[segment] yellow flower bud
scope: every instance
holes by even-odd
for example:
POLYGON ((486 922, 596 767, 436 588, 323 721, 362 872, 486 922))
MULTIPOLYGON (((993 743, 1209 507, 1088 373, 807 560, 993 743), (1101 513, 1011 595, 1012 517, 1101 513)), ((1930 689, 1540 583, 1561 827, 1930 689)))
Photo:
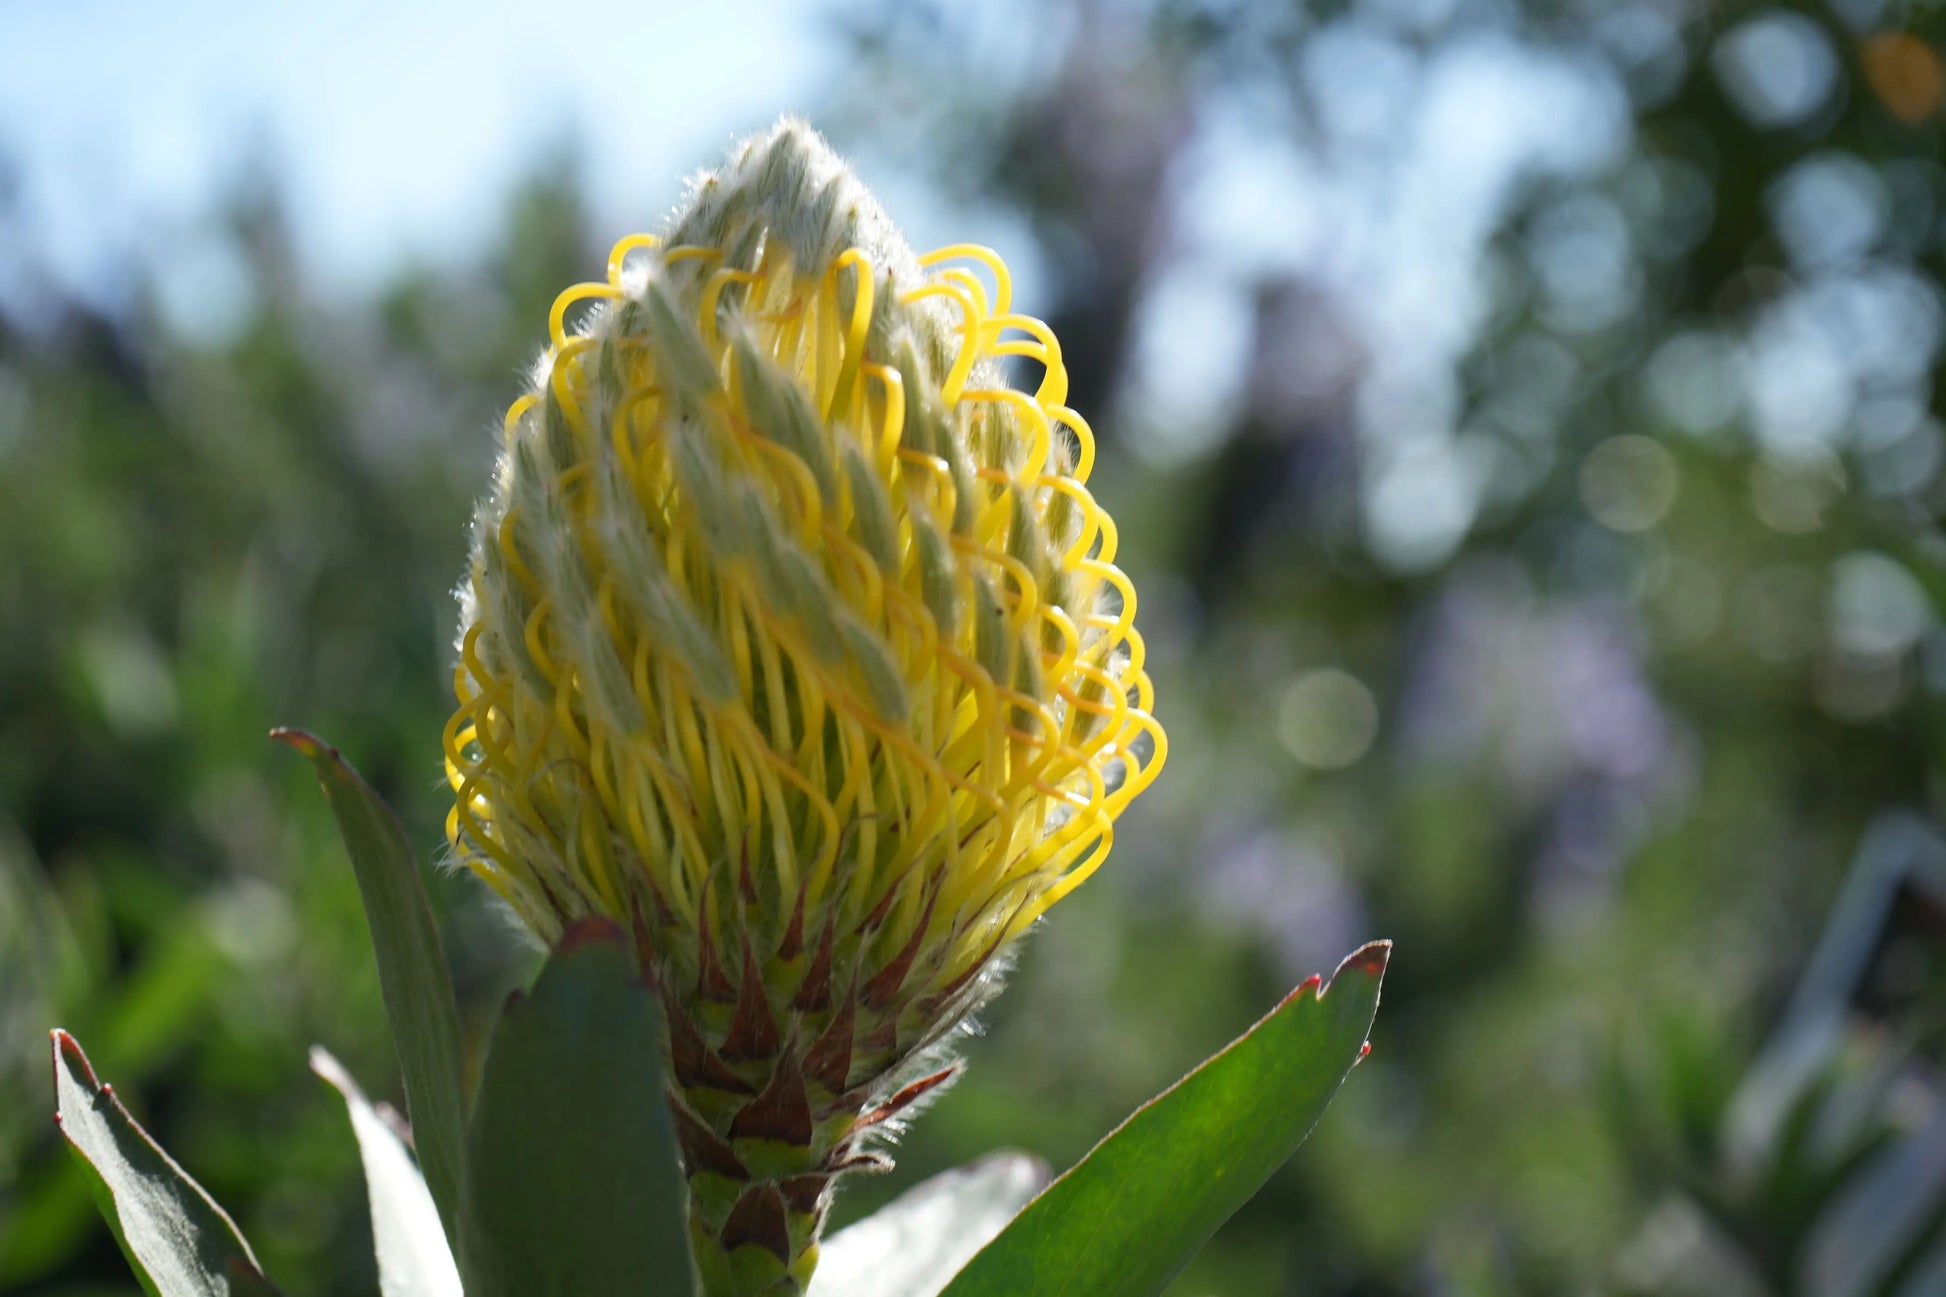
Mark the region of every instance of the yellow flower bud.
POLYGON ((512 405, 494 487, 478 509, 461 616, 456 711, 446 731, 454 847, 544 941, 581 916, 608 916, 635 932, 670 1010, 676 1092, 701 1231, 807 1272, 823 1192, 791 1197, 790 1177, 839 1170, 916 1053, 937 1042, 990 984, 1010 941, 1103 863, 1117 814, 1155 777, 1165 753, 1113 523, 1084 486, 1095 454, 1089 425, 1068 407, 1060 345, 1043 322, 1014 312, 1008 270, 990 250, 962 245, 915 257, 862 184, 805 125, 787 120, 699 180, 662 235, 625 238, 610 256, 607 279, 563 292, 530 391, 512 405), (1003 357, 1022 357, 1039 371, 1031 393, 1008 386, 1003 357))

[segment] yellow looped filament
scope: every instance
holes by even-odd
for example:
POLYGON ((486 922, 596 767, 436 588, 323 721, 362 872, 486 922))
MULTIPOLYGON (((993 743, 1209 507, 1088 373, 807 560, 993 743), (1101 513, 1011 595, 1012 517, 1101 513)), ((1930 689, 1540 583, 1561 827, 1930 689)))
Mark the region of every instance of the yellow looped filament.
POLYGON ((1096 454, 1092 430, 1072 409, 1060 343, 1042 321, 1014 312, 1011 275, 991 249, 957 244, 916 259, 892 244, 818 244, 755 213, 739 226, 723 199, 720 246, 638 234, 614 245, 605 282, 572 286, 554 302, 535 386, 506 412, 507 455, 495 493, 482 507, 456 680, 459 706, 443 736, 455 802, 447 830, 466 861, 545 936, 585 911, 708 927, 755 905, 779 950, 819 922, 890 951, 923 935, 925 978, 949 989, 1103 864, 1116 816, 1159 772, 1167 744, 1153 717, 1133 585, 1115 565, 1116 528, 1085 487, 1096 454), (1031 395, 1003 382, 1007 356, 1041 367, 1031 395))

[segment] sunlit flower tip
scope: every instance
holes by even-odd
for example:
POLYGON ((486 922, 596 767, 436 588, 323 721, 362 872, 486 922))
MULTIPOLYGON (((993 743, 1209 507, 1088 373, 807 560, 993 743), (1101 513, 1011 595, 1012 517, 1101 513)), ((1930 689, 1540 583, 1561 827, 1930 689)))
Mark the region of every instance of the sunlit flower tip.
POLYGON ((1068 407, 1060 345, 1043 322, 1015 312, 1007 269, 990 250, 963 244, 916 257, 851 171, 803 123, 787 120, 699 179, 660 235, 625 238, 611 253, 606 281, 570 287, 555 303, 531 390, 510 407, 496 481, 475 515, 471 572, 462 587, 455 712, 446 730, 454 847, 544 941, 580 915, 607 915, 634 930, 669 1007, 680 1124, 702 1232, 800 1269, 823 1198, 778 1178, 844 1165, 912 1069, 992 984, 1010 940, 1103 863, 1117 814, 1154 778, 1166 753, 1112 521, 1086 489, 1095 446, 1087 423, 1068 407), (1007 384, 1007 357, 1029 361, 1029 391, 1007 384))

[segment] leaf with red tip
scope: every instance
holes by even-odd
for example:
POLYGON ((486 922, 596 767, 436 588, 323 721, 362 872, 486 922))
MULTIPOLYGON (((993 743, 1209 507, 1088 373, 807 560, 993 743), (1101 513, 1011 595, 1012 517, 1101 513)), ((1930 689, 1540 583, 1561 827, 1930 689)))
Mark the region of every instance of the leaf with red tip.
POLYGON ((271 737, 292 746, 312 762, 329 802, 354 869, 374 945, 382 995, 404 1081, 407 1104, 419 1164, 450 1243, 455 1239, 464 1119, 457 1004, 437 932, 409 842, 395 817, 375 791, 330 747, 306 732, 279 728, 271 737))
POLYGON ((1246 1202, 1304 1139, 1361 1055, 1376 1009, 1391 943, 1376 941, 1346 958, 1328 987, 1318 991, 1315 979, 1301 986, 1247 1032, 1136 1112, 1030 1204, 944 1289, 946 1297, 1143 1297, 1160 1292, 1224 1221, 1246 1202))
POLYGON ((251 1251, 230 1217, 132 1118, 108 1086, 100 1083, 77 1041, 63 1030, 51 1033, 57 1125, 89 1172, 99 1206, 149 1297, 273 1297, 277 1290, 264 1278, 251 1251))
POLYGON ((528 994, 511 998, 493 1034, 469 1123, 458 1254, 466 1297, 690 1297, 693 1286, 676 1143, 662 1091, 663 1043, 656 996, 641 982, 628 939, 613 925, 587 919, 568 929, 528 994))

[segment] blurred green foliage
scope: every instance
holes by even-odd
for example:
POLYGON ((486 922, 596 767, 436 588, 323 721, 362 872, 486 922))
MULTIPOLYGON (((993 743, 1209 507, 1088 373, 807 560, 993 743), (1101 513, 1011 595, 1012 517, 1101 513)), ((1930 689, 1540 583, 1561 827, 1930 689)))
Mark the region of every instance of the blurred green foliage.
MULTIPOLYGON (((475 277, 413 275, 368 307, 333 313, 293 281, 285 224, 267 195, 239 200, 223 232, 250 267, 257 306, 234 341, 201 348, 172 335, 139 290, 125 320, 59 298, 0 331, 0 385, 7 409, 0 596, 9 610, 1 646, 0 1033, 0 1288, 10 1292, 126 1291, 81 1177, 56 1151, 45 1098, 45 1031, 56 1024, 84 1033, 137 1112, 237 1214, 270 1265, 334 1292, 370 1287, 369 1230, 341 1120, 293 1062, 318 1040, 396 1099, 372 957, 354 880, 304 764, 265 739, 270 723, 301 720, 346 743, 401 812, 426 858, 439 854, 444 809, 438 775, 452 581, 462 560, 470 495, 490 462, 492 418, 556 289, 585 265, 573 188, 561 177, 536 181, 512 206, 505 241, 519 251, 475 277)), ((475 1042, 523 957, 511 933, 462 880, 442 874, 438 891, 475 1042)))
MULTIPOLYGON (((1833 909, 1871 827, 1895 810, 1940 817, 1946 660, 1940 364, 1946 333, 1945 8, 1916 0, 1745 5, 1547 0, 1233 0, 983 8, 857 0, 830 11, 847 69, 817 116, 874 176, 900 175, 1008 230, 1032 276, 1103 446, 1098 480, 1141 595, 1172 763, 1119 829, 1115 860, 1034 938, 960 1085, 912 1131, 898 1174, 845 1200, 849 1218, 921 1176, 1008 1144, 1069 1163, 1127 1110, 1367 936, 1398 941, 1373 1051, 1313 1139, 1171 1290, 1182 1293, 1938 1292, 1920 1243, 1874 1288, 1804 1242, 1811 1225, 1941 1122, 1941 910, 1919 889, 1861 921, 1833 909), (1840 926, 1862 953, 1811 1060, 1771 1085, 1813 948, 1840 926), (1766 1086, 1783 1095, 1771 1125, 1736 1118, 1766 1086)), ((138 286, 108 314, 45 284, 0 314, 0 1288, 36 1297, 130 1291, 118 1257, 47 1120, 46 1028, 74 1029, 143 1121, 235 1212, 269 1268, 328 1294, 372 1288, 355 1150, 303 1051, 321 1041, 380 1097, 397 1099, 357 891, 304 769, 263 741, 270 724, 303 724, 336 742, 396 806, 421 850, 439 853, 451 587, 503 409, 559 286, 597 274, 610 230, 591 231, 567 167, 516 194, 491 254, 407 275, 377 301, 331 306, 298 276, 273 184, 246 188, 217 232, 249 269, 249 306, 233 337, 192 340, 138 286)), ((437 886, 470 1049, 529 959, 465 878, 437 886)), ((1932 1201, 1912 1170, 1893 1195, 1932 1201)))

